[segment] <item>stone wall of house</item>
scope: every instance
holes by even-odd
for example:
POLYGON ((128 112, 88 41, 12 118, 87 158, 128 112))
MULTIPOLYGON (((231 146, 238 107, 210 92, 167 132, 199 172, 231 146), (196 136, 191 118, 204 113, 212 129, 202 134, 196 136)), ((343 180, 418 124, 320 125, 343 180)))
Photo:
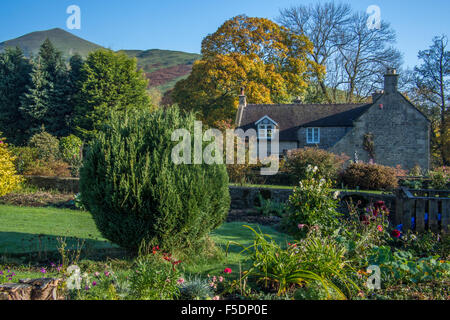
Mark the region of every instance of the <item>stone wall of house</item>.
POLYGON ((426 170, 429 170, 430 140, 430 122, 398 92, 384 93, 370 109, 359 118, 355 123, 354 129, 348 133, 330 149, 331 152, 338 153, 345 153, 353 159, 356 150, 359 160, 369 161, 370 159, 368 152, 364 150, 364 136, 369 133, 373 133, 375 157, 375 162, 381 164, 394 167, 400 164, 403 169, 410 169, 417 165, 426 170))
POLYGON ((286 151, 287 151, 299 148, 298 147, 298 143, 297 142, 285 141, 281 141, 280 140, 279 145, 280 154, 282 154, 286 151))
MULTIPOLYGON (((320 127, 320 142, 317 146, 324 149, 328 149, 334 145, 352 129, 351 127, 320 127)), ((298 131, 299 148, 312 147, 316 146, 315 144, 307 144, 307 128, 300 128, 298 131)))

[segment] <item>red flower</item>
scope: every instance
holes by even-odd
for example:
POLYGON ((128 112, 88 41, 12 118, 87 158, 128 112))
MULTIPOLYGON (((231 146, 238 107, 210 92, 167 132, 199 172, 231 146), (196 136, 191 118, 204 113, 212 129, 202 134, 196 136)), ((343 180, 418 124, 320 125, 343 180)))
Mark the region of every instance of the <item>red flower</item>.
POLYGON ((232 273, 232 269, 228 268, 227 267, 224 271, 224 273, 229 274, 231 274, 232 273))
POLYGON ((398 230, 396 229, 391 232, 393 233, 391 233, 393 237, 398 238, 401 236, 401 232, 398 230))

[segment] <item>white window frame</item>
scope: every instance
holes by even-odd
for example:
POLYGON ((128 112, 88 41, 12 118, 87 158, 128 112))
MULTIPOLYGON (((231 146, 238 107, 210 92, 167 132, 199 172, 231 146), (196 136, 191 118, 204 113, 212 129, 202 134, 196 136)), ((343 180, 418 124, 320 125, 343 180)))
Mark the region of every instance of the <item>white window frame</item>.
POLYGON ((319 144, 320 142, 320 128, 315 128, 309 127, 311 128, 306 128, 306 136, 307 144, 319 144))
POLYGON ((259 120, 255 123, 257 125, 258 133, 258 138, 261 139, 265 139, 270 140, 272 139, 272 135, 277 126, 277 123, 269 117, 265 116, 259 120), (270 135, 268 134, 269 131, 273 133, 270 135), (266 122, 270 122, 271 123, 268 123, 266 122), (261 123, 264 122, 265 122, 265 123, 261 123))

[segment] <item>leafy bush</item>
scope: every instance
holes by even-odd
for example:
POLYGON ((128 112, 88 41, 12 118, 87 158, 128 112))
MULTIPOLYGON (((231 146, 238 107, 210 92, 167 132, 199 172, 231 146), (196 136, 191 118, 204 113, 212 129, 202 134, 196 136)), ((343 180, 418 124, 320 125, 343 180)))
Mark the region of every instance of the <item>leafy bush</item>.
POLYGON ((6 194, 11 192, 20 186, 21 182, 23 181, 21 176, 17 175, 16 169, 14 164, 15 158, 12 154, 8 149, 6 144, 3 138, 0 138, 0 196, 6 195, 6 194))
POLYGON ((331 181, 322 179, 318 172, 318 168, 309 166, 306 171, 307 177, 300 182, 299 186, 295 187, 288 203, 289 208, 289 212, 283 220, 283 224, 287 231, 298 238, 303 238, 306 234, 306 228, 302 226, 318 226, 325 235, 331 234, 338 225, 338 218, 340 215, 336 210, 339 201, 331 196, 331 181))
POLYGON ((32 136, 28 143, 28 147, 34 148, 38 150, 38 158, 42 160, 60 159, 59 146, 59 140, 55 137, 48 133, 42 128, 42 131, 32 136))
POLYGON ((37 176, 60 177, 71 177, 72 175, 68 164, 63 161, 50 158, 46 160, 38 159, 33 162, 26 170, 24 173, 26 175, 37 176))
POLYGON ((368 190, 391 190, 397 188, 398 184, 398 179, 396 175, 396 169, 381 165, 358 162, 350 164, 341 174, 341 179, 343 184, 350 188, 358 188, 368 190))
POLYGON ((255 207, 255 208, 258 212, 264 216, 273 216, 282 217, 286 213, 287 209, 285 204, 281 202, 277 201, 273 201, 269 199, 265 199, 260 195, 262 194, 258 194, 258 200, 260 204, 260 205, 255 207))
POLYGON ((377 265, 381 268, 382 283, 393 285, 403 282, 410 282, 414 283, 430 281, 442 278, 450 274, 450 262, 441 260, 436 256, 421 258, 414 257, 410 252, 401 250, 392 251, 390 247, 386 246, 375 247, 368 261, 369 265, 377 265))
POLYGON ((72 176, 78 176, 80 168, 82 164, 82 148, 83 144, 82 140, 77 137, 72 135, 65 137, 61 138, 59 144, 60 153, 63 161, 67 162, 71 168, 71 172, 72 176))
POLYGON ((450 167, 444 167, 437 168, 433 171, 430 172, 431 181, 430 186, 431 188, 435 189, 444 190, 448 189, 448 186, 450 182, 450 167))
POLYGON ((161 253, 155 249, 154 254, 141 257, 136 260, 135 267, 129 278, 131 298, 141 300, 168 300, 173 299, 179 295, 178 280, 180 279, 180 275, 176 267, 178 261, 173 261, 170 255, 161 253))
POLYGON ((99 229, 106 239, 135 252, 143 240, 147 243, 159 244, 164 248, 180 250, 195 246, 208 234, 225 220, 230 204, 228 181, 225 165, 189 164, 175 164, 171 158, 172 150, 178 143, 170 140, 174 130, 183 128, 193 133, 195 117, 191 114, 183 117, 177 108, 168 108, 151 113, 151 111, 131 112, 127 115, 114 114, 107 127, 97 137, 89 147, 80 174, 80 189, 85 206, 92 214, 99 229))
POLYGON ((343 169, 344 163, 350 158, 344 155, 337 155, 318 148, 310 148, 308 147, 303 149, 299 149, 289 152, 285 165, 285 170, 289 173, 293 175, 297 182, 306 178, 307 176, 307 170, 308 166, 317 167, 320 174, 326 179, 335 180, 338 176, 339 172, 343 169))
POLYGON ((267 289, 275 288, 280 296, 286 293, 289 288, 294 285, 302 285, 311 281, 319 281, 323 286, 327 290, 335 285, 311 271, 301 269, 300 262, 298 255, 298 250, 296 246, 289 246, 285 249, 281 248, 275 241, 265 234, 259 233, 249 226, 243 226, 249 229, 254 233, 254 240, 251 246, 245 247, 237 243, 229 242, 228 246, 234 244, 241 246, 250 256, 252 266, 245 274, 244 278, 253 277, 257 278, 258 282, 262 282, 267 289))
POLYGON ((38 158, 39 154, 38 150, 36 148, 26 147, 11 147, 10 149, 11 153, 15 156, 15 161, 14 161, 16 169, 19 174, 23 174, 26 172, 31 168, 38 158))

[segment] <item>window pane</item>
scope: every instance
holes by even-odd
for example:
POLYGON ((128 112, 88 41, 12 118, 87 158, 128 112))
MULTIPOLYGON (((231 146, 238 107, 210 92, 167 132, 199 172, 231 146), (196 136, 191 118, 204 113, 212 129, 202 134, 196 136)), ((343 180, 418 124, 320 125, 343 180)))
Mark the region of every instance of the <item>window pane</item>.
POLYGON ((314 128, 314 142, 317 143, 319 142, 319 128, 314 128))

